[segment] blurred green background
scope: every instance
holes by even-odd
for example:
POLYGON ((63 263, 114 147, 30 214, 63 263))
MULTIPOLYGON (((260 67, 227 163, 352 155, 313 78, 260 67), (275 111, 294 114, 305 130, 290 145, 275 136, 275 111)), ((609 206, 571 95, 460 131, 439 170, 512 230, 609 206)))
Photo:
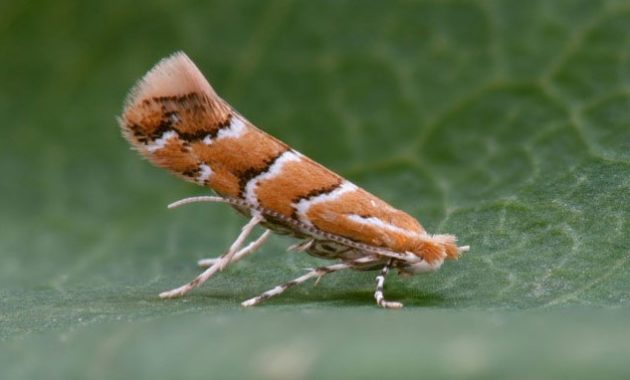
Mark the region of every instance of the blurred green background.
POLYGON ((317 378, 559 378, 628 378, 630 364, 630 1, 237 1, 8 1, 0 5, 0 379, 222 378, 306 379, 317 378), (224 272, 182 300, 161 301, 156 294, 193 278, 196 259, 219 255, 233 240, 244 221, 224 205, 204 204, 168 211, 165 204, 183 197, 207 193, 143 162, 121 137, 115 120, 127 91, 157 60, 181 49, 195 61, 221 95, 258 126, 420 219, 430 232, 454 233, 472 252, 434 274, 406 279, 390 276, 385 295, 407 304, 402 312, 382 311, 373 306, 374 273, 345 273, 326 276, 316 288, 310 282, 254 309, 241 309, 238 303, 319 263, 311 257, 284 252, 291 240, 275 236, 259 253, 224 272))

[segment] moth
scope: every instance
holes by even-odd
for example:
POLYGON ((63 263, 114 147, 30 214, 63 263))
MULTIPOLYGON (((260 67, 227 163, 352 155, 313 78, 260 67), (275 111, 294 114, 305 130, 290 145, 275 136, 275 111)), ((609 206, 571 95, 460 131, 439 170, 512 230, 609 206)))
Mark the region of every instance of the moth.
POLYGON ((401 211, 254 126, 218 95, 192 61, 183 52, 178 52, 157 63, 132 89, 126 99, 123 113, 119 120, 123 135, 138 152, 152 163, 169 171, 186 180, 211 189, 216 195, 186 198, 168 206, 173 207, 196 202, 224 202, 249 218, 236 239, 223 255, 217 258, 200 260, 199 265, 207 269, 186 285, 159 294, 163 299, 182 296, 202 284, 219 271, 251 254, 265 242, 271 232, 291 236, 299 240, 288 249, 335 261, 334 264, 311 269, 303 275, 243 302, 242 306, 253 306, 311 278, 319 279, 326 274, 349 269, 378 271, 374 296, 378 306, 385 308, 401 308, 402 303, 386 300, 383 295, 383 281, 391 268, 404 275, 423 273, 438 270, 445 259, 457 259, 469 246, 457 246, 454 235, 429 235, 415 218, 401 211), (265 231, 249 243, 244 244, 257 225, 265 231))

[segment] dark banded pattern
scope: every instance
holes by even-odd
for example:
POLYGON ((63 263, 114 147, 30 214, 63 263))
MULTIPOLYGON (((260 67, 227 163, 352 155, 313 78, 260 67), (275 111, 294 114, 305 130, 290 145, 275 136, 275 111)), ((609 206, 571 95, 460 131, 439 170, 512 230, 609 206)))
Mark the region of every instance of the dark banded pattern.
POLYGON ((333 173, 306 157, 296 152, 292 152, 298 159, 288 162, 283 165, 281 174, 259 182, 257 188, 256 195, 258 199, 258 203, 262 206, 269 209, 273 209, 288 217, 296 218, 296 200, 307 198, 333 190, 339 186, 343 182, 342 178, 333 173))
POLYGON ((175 131, 180 139, 189 142, 201 141, 207 136, 216 136, 220 130, 230 125, 231 110, 215 101, 210 101, 205 95, 197 93, 189 93, 181 96, 162 96, 145 99, 135 105, 132 112, 128 112, 123 116, 124 128, 131 131, 130 137, 141 143, 147 144, 159 138, 169 131, 175 131))
POLYGON ((343 181, 341 178, 336 178, 338 179, 329 185, 314 189, 313 189, 304 195, 300 195, 295 197, 291 200, 293 210, 291 216, 294 219, 298 220, 297 210, 294 206, 301 201, 307 201, 311 199, 322 195, 329 194, 338 189, 342 185, 343 181))
POLYGON ((284 154, 290 150, 287 147, 285 150, 281 150, 274 156, 267 159, 263 161, 262 166, 259 162, 258 165, 248 168, 237 174, 239 179, 240 189, 240 197, 245 199, 245 189, 249 182, 259 176, 268 172, 271 166, 284 154))
POLYGON ((302 200, 308 200, 312 198, 330 193, 340 187, 343 181, 339 177, 336 181, 330 185, 314 189, 310 191, 304 196, 299 196, 295 197, 292 201, 293 203, 297 203, 302 200))

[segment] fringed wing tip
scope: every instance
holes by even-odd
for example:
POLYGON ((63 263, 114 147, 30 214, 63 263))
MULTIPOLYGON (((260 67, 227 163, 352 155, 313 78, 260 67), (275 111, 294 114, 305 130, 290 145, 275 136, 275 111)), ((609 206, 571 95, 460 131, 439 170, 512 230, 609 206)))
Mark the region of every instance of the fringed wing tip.
POLYGON ((209 97, 216 96, 216 94, 202 73, 188 56, 182 51, 178 51, 161 60, 150 69, 133 87, 128 94, 124 103, 124 113, 135 106, 140 100, 152 97, 171 96, 175 96, 193 92, 201 92, 207 94, 209 97))

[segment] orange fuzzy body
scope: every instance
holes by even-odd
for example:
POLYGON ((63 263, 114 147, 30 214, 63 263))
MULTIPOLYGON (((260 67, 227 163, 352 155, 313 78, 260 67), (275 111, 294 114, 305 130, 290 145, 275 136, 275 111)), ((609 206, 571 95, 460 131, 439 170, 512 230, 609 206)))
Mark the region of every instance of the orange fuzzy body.
POLYGON ((323 232, 368 245, 402 253, 411 252, 430 263, 458 256, 460 252, 450 235, 429 236, 417 220, 292 149, 282 142, 255 127, 218 96, 194 64, 182 53, 177 53, 159 63, 138 83, 129 96, 120 123, 125 137, 148 160, 188 180, 212 189, 222 196, 243 199, 253 206, 270 210, 323 232))

